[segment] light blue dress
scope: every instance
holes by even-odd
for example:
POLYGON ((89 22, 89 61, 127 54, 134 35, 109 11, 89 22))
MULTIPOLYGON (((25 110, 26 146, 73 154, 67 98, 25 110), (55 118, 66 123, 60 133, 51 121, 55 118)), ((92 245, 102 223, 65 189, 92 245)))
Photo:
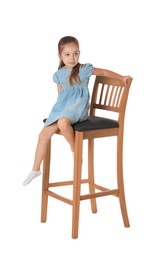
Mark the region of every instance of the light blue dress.
POLYGON ((69 76, 71 72, 72 68, 65 68, 63 67, 56 72, 53 76, 53 81, 58 84, 59 84, 63 87, 62 88, 59 94, 57 100, 52 109, 45 123, 45 127, 46 126, 50 125, 55 122, 59 119, 63 117, 68 118, 72 123, 72 124, 86 120, 88 116, 89 104, 89 92, 88 85, 89 79, 92 74, 93 70, 93 66, 91 64, 87 63, 87 64, 80 66, 79 71, 80 84, 75 83, 72 87, 69 83, 69 76))

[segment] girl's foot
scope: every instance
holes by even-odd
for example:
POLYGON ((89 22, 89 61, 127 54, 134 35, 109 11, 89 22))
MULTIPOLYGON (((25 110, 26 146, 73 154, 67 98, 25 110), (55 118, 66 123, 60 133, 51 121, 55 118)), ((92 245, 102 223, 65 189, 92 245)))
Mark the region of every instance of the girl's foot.
POLYGON ((31 171, 29 175, 27 177, 23 183, 24 186, 30 183, 34 178, 39 176, 40 174, 41 176, 41 171, 31 171))

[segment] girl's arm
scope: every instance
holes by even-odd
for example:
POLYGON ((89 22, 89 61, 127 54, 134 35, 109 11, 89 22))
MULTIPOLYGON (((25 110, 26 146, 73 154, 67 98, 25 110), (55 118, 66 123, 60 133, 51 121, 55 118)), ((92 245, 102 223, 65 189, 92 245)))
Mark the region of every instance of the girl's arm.
POLYGON ((96 68, 95 69, 94 67, 93 72, 92 74, 98 76, 103 76, 117 79, 122 80, 126 86, 126 82, 129 77, 130 79, 130 76, 123 76, 112 71, 104 69, 96 68))
POLYGON ((61 92, 62 86, 58 84, 57 86, 58 94, 61 92))

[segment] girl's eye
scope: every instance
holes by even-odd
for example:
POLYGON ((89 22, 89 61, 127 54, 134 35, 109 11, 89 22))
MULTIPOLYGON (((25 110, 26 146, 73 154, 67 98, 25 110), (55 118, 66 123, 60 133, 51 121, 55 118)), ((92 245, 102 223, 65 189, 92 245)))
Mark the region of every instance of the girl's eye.
POLYGON ((64 55, 68 57, 69 55, 70 54, 66 54, 64 55))
POLYGON ((77 52, 74 54, 77 56, 80 54, 77 52))

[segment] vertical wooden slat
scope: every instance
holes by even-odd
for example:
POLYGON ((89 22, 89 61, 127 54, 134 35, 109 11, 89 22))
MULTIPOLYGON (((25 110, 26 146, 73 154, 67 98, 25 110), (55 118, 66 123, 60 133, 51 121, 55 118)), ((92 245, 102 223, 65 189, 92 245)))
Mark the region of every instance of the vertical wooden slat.
POLYGON ((111 106, 112 106, 112 98, 114 90, 114 86, 112 85, 110 85, 111 89, 111 93, 110 94, 108 107, 111 106))
POLYGON ((107 105, 107 102, 109 90, 110 87, 107 83, 106 87, 107 85, 107 90, 105 94, 104 106, 105 105, 107 105))
POLYGON ((117 96, 118 88, 117 86, 114 86, 114 94, 112 104, 113 107, 116 107, 115 103, 116 101, 117 96))
POLYGON ((99 104, 102 104, 103 93, 104 89, 104 84, 102 84, 101 92, 100 95, 99 104))
POLYGON ((123 93, 123 89, 125 88, 121 87, 120 86, 120 91, 119 91, 117 100, 116 105, 116 107, 120 107, 120 103, 123 93))

